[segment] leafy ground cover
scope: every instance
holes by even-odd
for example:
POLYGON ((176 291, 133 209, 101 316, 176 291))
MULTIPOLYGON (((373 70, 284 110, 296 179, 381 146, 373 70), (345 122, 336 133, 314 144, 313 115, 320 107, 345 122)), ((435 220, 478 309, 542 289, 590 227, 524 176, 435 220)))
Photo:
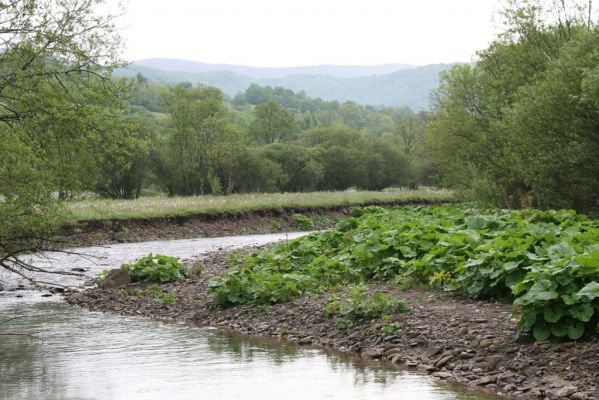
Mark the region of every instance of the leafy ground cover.
POLYGON ((188 271, 177 258, 156 254, 150 254, 131 264, 123 264, 122 268, 128 271, 132 282, 166 283, 173 282, 182 279, 186 277, 188 271))
POLYGON ((521 316, 518 328, 521 332, 531 331, 537 340, 544 340, 550 337, 576 339, 599 332, 599 221, 568 210, 550 211, 528 210, 520 211, 475 209, 462 206, 424 207, 412 206, 387 210, 377 207, 355 209, 352 217, 339 222, 335 229, 307 236, 251 256, 229 274, 211 280, 209 284, 218 304, 225 306, 248 303, 277 303, 305 293, 315 293, 352 284, 368 282, 391 282, 400 285, 432 285, 474 298, 498 298, 513 302, 515 312, 521 316))

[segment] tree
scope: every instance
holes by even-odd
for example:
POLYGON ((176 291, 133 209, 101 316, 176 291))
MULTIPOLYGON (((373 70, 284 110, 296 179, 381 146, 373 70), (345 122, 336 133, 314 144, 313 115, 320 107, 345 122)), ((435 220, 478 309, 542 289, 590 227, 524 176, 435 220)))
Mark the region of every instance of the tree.
POLYGON ((269 144, 282 141, 288 139, 293 131, 295 124, 293 115, 279 105, 274 101, 268 101, 255 107, 255 120, 250 124, 249 131, 250 137, 254 139, 257 143, 264 144, 269 144))
POLYGON ((170 114, 170 125, 163 139, 165 143, 155 146, 158 152, 155 156, 156 173, 165 192, 170 195, 193 195, 222 192, 225 183, 225 192, 233 185, 229 172, 233 166, 224 159, 228 155, 235 155, 230 149, 237 144, 243 144, 245 140, 242 131, 229 123, 229 119, 223 104, 222 92, 218 89, 210 87, 189 88, 178 84, 165 98, 170 114), (226 177, 226 183, 218 175, 217 170, 222 171, 222 177, 226 177))
MULTIPOLYGON (((32 281, 28 273, 39 269, 21 262, 18 255, 25 252, 32 252, 57 247, 50 239, 54 228, 61 222, 61 211, 55 200, 52 169, 48 168, 46 148, 59 140, 56 119, 60 115, 86 115, 92 99, 94 106, 109 114, 119 106, 123 87, 114 84, 110 79, 111 70, 118 62, 119 37, 115 33, 112 16, 99 14, 95 8, 102 2, 97 0, 14 0, 0 3, 0 125, 0 218, 3 222, 0 226, 0 266, 32 281)), ((66 136, 72 135, 72 130, 66 128, 63 132, 66 136)))
POLYGON ((511 0, 503 14, 507 28, 488 48, 478 53, 480 59, 474 66, 458 65, 446 72, 435 95, 435 120, 428 125, 427 142, 431 153, 443 171, 447 184, 463 189, 474 198, 489 203, 512 207, 536 205, 542 207, 570 207, 585 211, 598 207, 597 200, 599 167, 596 161, 598 116, 594 97, 597 93, 592 90, 597 62, 594 49, 598 47, 596 26, 592 19, 592 2, 562 0, 546 3, 539 0, 517 1, 511 0))

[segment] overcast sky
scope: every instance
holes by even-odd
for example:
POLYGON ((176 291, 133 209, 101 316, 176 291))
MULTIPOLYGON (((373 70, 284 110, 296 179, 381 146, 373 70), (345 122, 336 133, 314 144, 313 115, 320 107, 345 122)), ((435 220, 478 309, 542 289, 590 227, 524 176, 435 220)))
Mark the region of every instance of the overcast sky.
POLYGON ((497 30, 493 17, 500 4, 498 0, 170 0, 124 0, 126 12, 119 22, 126 45, 124 56, 129 61, 146 58, 178 58, 211 63, 223 63, 273 67, 333 64, 368 65, 387 63, 403 63, 420 65, 445 62, 472 61, 476 51, 487 46, 497 30))

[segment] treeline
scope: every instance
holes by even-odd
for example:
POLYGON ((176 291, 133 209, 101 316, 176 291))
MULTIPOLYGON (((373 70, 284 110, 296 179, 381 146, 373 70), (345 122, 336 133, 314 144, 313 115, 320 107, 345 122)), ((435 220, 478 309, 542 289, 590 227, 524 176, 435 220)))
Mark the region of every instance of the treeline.
POLYGON ((93 120, 98 138, 81 144, 70 135, 61 146, 53 179, 61 198, 67 199, 91 192, 110 198, 136 198, 146 190, 158 190, 170 196, 179 195, 222 194, 254 192, 341 190, 353 187, 373 190, 393 186, 414 186, 431 183, 433 169, 424 157, 424 125, 430 117, 427 113, 415 113, 407 108, 382 108, 308 98, 305 94, 281 88, 251 86, 232 100, 226 99, 219 89, 188 84, 168 85, 149 81, 140 74, 130 83, 131 96, 122 115, 93 120))
POLYGON ((511 1, 503 14, 507 28, 488 48, 478 53, 479 59, 476 64, 455 66, 442 75, 441 84, 434 97, 435 117, 428 130, 428 145, 443 173, 445 184, 464 190, 470 197, 488 204, 510 207, 572 208, 588 211, 599 208, 599 35, 599 30, 592 2, 578 1, 545 2, 532 1, 511 1))

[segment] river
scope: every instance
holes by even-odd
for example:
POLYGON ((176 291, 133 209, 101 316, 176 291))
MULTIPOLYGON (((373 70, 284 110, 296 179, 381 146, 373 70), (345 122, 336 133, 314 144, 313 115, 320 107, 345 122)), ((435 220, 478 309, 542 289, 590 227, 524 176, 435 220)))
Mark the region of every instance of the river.
MULTIPOLYGON (((373 399, 462 400, 493 399, 497 397, 470 393, 438 384, 428 376, 390 369, 376 363, 367 363, 355 357, 269 339, 249 338, 207 328, 92 312, 65 303, 58 296, 42 297, 42 292, 26 290, 0 292, 0 332, 25 333, 35 332, 35 337, 0 335, 0 399, 261 399, 373 399), (17 318, 3 324, 6 319, 17 318)), ((113 268, 152 252, 170 255, 190 260, 212 250, 262 244, 297 237, 300 233, 288 234, 147 242, 75 249, 75 254, 58 254, 30 258, 36 265, 68 271, 72 268, 84 268, 88 277, 105 268, 113 268)), ((69 284, 81 283, 85 278, 56 276, 56 283, 69 284)), ((2 275, 2 279, 17 284, 12 277, 2 275)))

